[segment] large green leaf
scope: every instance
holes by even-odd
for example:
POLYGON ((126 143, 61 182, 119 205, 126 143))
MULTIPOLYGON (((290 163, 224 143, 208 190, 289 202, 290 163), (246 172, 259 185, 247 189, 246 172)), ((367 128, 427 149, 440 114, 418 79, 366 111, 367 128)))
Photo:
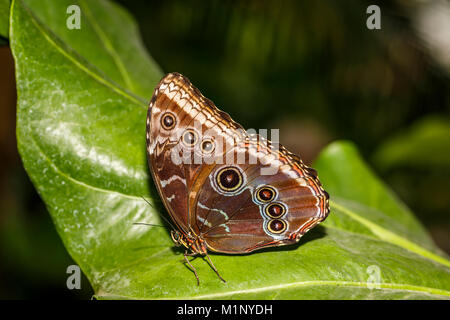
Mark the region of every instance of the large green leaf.
POLYGON ((133 222, 163 223, 159 215, 165 213, 154 190, 146 164, 145 145, 145 121, 146 105, 161 74, 158 68, 146 54, 141 44, 133 20, 121 9, 108 1, 29 1, 15 0, 12 5, 11 45, 16 63, 18 95, 18 117, 17 130, 19 150, 25 167, 38 191, 45 202, 66 248, 88 277, 98 298, 211 298, 288 299, 302 298, 355 299, 450 298, 450 262, 434 245, 424 230, 409 211, 369 170, 353 146, 348 143, 334 143, 324 150, 316 164, 326 188, 330 192, 332 211, 326 222, 306 235, 298 245, 261 251, 253 254, 238 256, 211 254, 212 259, 228 283, 222 283, 204 260, 197 258, 192 262, 199 272, 201 283, 198 287, 194 275, 182 262, 182 250, 174 249, 166 229, 137 226, 133 222), (65 7, 78 2, 83 12, 82 29, 69 31, 65 26, 65 7), (152 205, 148 206, 140 196, 149 196, 152 205))

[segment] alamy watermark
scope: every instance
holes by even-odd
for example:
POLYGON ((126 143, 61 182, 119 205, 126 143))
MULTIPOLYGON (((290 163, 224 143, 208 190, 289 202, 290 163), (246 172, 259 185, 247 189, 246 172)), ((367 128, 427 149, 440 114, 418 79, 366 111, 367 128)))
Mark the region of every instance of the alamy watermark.
POLYGON ((262 129, 258 130, 252 129, 245 130, 241 128, 225 127, 214 126, 209 129, 203 130, 203 124, 199 121, 194 121, 193 124, 186 128, 174 128, 166 131, 168 135, 162 134, 163 138, 150 139, 149 153, 153 153, 170 152, 170 159, 175 165, 186 164, 212 164, 241 165, 248 164, 253 165, 257 164, 261 165, 261 175, 273 175, 277 173, 279 168, 283 163, 280 160, 280 154, 287 158, 287 153, 280 153, 279 134, 279 129, 262 129), (160 147, 161 139, 166 139, 164 142, 165 150, 161 151, 160 147), (268 139, 269 132, 271 140, 268 139))
POLYGON ((366 282, 369 289, 381 289, 380 285, 382 280, 380 267, 376 265, 369 265, 371 266, 367 267, 366 272, 369 276, 366 282))
POLYGON ((377 30, 381 29, 381 10, 379 6, 377 5, 371 5, 367 7, 366 12, 367 14, 371 14, 368 17, 366 21, 366 25, 369 30, 372 30, 377 29, 377 30))
POLYGON ((81 289, 81 271, 79 266, 77 265, 69 265, 66 270, 66 273, 69 274, 69 275, 66 281, 66 285, 69 290, 77 289, 81 289))
POLYGON ((69 16, 66 20, 66 25, 69 30, 77 29, 81 29, 81 10, 79 6, 77 5, 71 5, 67 7, 66 12, 69 16))

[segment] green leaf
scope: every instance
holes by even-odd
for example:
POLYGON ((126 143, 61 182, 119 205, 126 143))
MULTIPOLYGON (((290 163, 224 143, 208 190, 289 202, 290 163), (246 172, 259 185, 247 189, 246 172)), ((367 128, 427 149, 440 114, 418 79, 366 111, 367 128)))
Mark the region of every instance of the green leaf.
POLYGON ((8 38, 9 32, 9 27, 10 7, 10 0, 0 0, 0 40, 3 40, 8 38))
POLYGON ((68 252, 80 266, 92 285, 97 298, 126 298, 139 299, 158 298, 309 299, 448 299, 450 295, 450 261, 434 245, 422 227, 410 212, 367 167, 352 145, 348 143, 334 143, 323 151, 316 164, 326 188, 330 192, 332 211, 325 223, 309 232, 298 245, 269 249, 247 255, 231 255, 211 254, 211 258, 228 283, 222 283, 204 259, 198 258, 192 261, 200 276, 201 284, 197 287, 194 275, 182 262, 184 250, 174 248, 167 229, 134 225, 134 221, 161 224, 160 214, 165 214, 151 181, 146 162, 145 145, 145 121, 146 105, 162 73, 144 51, 133 20, 121 9, 109 1, 78 1, 82 11, 82 26, 80 30, 67 30, 64 9, 75 1, 29 1, 15 0, 12 5, 11 45, 15 59, 18 94, 17 134, 19 150, 26 169, 47 207, 68 252), (141 196, 150 197, 151 206, 147 205, 141 196))
POLYGON ((382 170, 388 170, 397 167, 432 168, 450 168, 450 150, 448 147, 450 144, 450 121, 437 117, 428 117, 416 123, 411 127, 397 134, 382 144, 374 154, 374 161, 382 170))

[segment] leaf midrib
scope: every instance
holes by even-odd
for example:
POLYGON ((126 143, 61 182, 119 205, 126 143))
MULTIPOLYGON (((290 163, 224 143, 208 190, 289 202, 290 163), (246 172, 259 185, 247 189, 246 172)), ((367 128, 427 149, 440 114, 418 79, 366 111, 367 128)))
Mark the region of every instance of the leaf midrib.
MULTIPOLYGON (((240 294, 255 293, 285 289, 302 287, 317 286, 352 287, 357 287, 368 288, 368 282, 346 281, 322 280, 315 280, 313 281, 305 281, 279 285, 233 291, 226 293, 209 294, 195 297, 182 297, 178 299, 193 299, 191 298, 199 299, 218 298, 222 296, 240 294)), ((410 285, 408 284, 380 283, 372 283, 370 284, 388 290, 401 290, 427 293, 430 294, 445 296, 450 296, 450 292, 445 290, 427 287, 410 285)))
MULTIPOLYGON (((351 231, 340 228, 333 226, 324 226, 325 228, 337 230, 341 232, 343 232, 354 235, 356 237, 360 237, 372 240, 373 241, 378 241, 388 243, 390 243, 382 239, 373 237, 365 234, 356 233, 351 231)), ((103 269, 102 272, 109 272, 107 273, 121 269, 125 267, 130 267, 134 265, 138 264, 145 260, 149 257, 142 257, 144 258, 137 259, 133 262, 121 265, 119 265, 109 269, 103 269)), ((172 261, 166 260, 159 264, 160 269, 161 268, 165 266, 171 265, 172 261)), ((164 248, 157 252, 151 255, 153 257, 157 256, 161 253, 166 252, 169 247, 169 246, 166 248, 164 248)), ((338 282, 339 281, 333 280, 328 280, 330 281, 334 281, 338 282)), ((307 282, 312 282, 310 281, 304 281, 307 282)), ((291 285, 289 284, 284 284, 287 285, 291 285)), ((442 290, 440 289, 435 289, 438 290, 442 290)), ((422 286, 417 286, 420 287, 422 286)), ((252 290, 254 289, 249 289, 252 290)))
MULTIPOLYGON (((146 104, 146 100, 141 97, 127 91, 123 89, 113 81, 105 78, 90 69, 89 66, 85 66, 82 62, 65 50, 54 41, 51 37, 43 28, 38 20, 31 11, 31 9, 26 6, 22 0, 13 0, 11 7, 11 13, 15 6, 15 1, 21 1, 21 3, 28 13, 32 22, 37 28, 48 42, 60 53, 77 67, 98 82, 107 87, 113 91, 124 97, 128 100, 142 107, 147 108, 146 104)), ((72 48, 72 50, 77 51, 72 48)))
POLYGON ((134 88, 133 84, 127 70, 126 70, 125 66, 118 55, 110 41, 103 31, 101 29, 92 16, 88 4, 83 0, 79 0, 85 10, 86 15, 87 19, 91 24, 95 32, 100 40, 102 45, 112 58, 118 69, 124 81, 129 89, 133 92, 134 88))
POLYGON ((398 246, 415 253, 430 260, 432 260, 440 264, 450 267, 450 261, 438 255, 433 253, 428 250, 405 238, 369 220, 362 217, 355 212, 333 201, 330 201, 330 205, 348 216, 352 219, 358 222, 368 228, 374 234, 378 236, 378 238, 384 241, 398 246))
MULTIPOLYGON (((216 293, 194 296, 172 297, 157 298, 156 300, 161 299, 187 300, 198 299, 212 299, 221 298, 233 295, 259 293, 269 291, 284 290, 303 287, 322 286, 344 287, 353 288, 369 288, 368 283, 367 282, 347 281, 321 280, 316 280, 314 281, 304 281, 285 284, 248 289, 216 293)), ((436 295, 446 297, 450 297, 450 291, 439 289, 422 286, 417 286, 406 284, 384 283, 371 283, 371 286, 379 286, 382 290, 397 291, 403 291, 426 294, 436 295)), ((140 297, 116 295, 110 295, 106 292, 104 293, 100 291, 96 296, 108 298, 109 297, 118 297, 130 299, 144 299, 140 297)), ((371 289, 374 290, 380 290, 378 289, 371 289)))

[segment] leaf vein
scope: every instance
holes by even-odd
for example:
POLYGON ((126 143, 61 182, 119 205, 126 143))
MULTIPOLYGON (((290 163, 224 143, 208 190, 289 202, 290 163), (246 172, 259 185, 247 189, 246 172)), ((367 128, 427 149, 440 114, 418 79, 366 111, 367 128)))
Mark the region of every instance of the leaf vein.
POLYGON ((101 29, 92 16, 89 7, 84 0, 80 0, 83 4, 85 11, 87 19, 93 27, 95 32, 100 40, 102 44, 105 49, 113 59, 123 79, 130 90, 133 91, 134 87, 130 77, 122 61, 118 55, 116 51, 106 35, 101 29))
POLYGON ((81 70, 93 78, 93 79, 109 88, 125 98, 130 101, 143 107, 147 108, 146 102, 143 98, 139 97, 138 98, 131 94, 118 87, 118 85, 112 82, 105 79, 97 73, 92 71, 81 62, 79 61, 68 52, 59 46, 43 28, 38 22, 36 17, 31 13, 29 8, 25 6, 22 1, 22 4, 27 11, 30 16, 31 20, 47 41, 59 52, 81 70))
POLYGON ((450 261, 421 247, 413 242, 402 237, 360 216, 356 213, 340 205, 333 201, 330 201, 331 206, 337 209, 351 218, 357 221, 362 224, 368 228, 376 235, 382 240, 396 245, 403 248, 434 261, 444 265, 450 268, 450 261))

